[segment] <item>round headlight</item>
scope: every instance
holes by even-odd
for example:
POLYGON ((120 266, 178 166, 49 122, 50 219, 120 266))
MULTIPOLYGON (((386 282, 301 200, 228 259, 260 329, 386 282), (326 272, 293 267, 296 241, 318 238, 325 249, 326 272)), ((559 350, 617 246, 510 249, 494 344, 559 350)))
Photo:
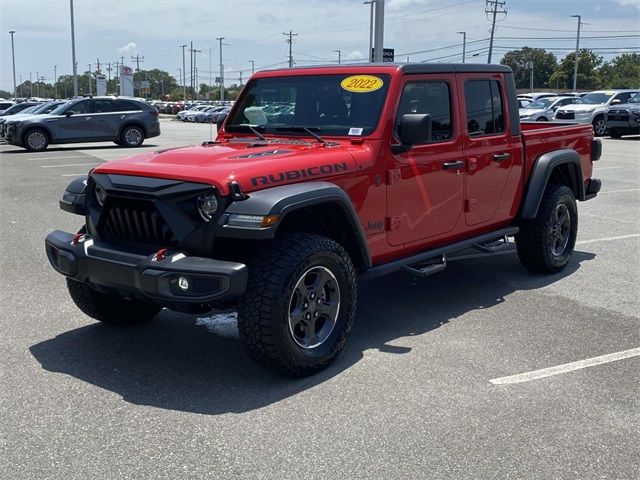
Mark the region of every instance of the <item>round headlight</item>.
POLYGON ((198 198, 198 210, 200 214, 205 221, 210 221, 215 214, 218 208, 218 200, 216 194, 206 194, 208 195, 203 195, 198 198))
POLYGON ((98 184, 95 185, 95 191, 94 189, 96 199, 101 207, 104 206, 105 201, 107 196, 107 194, 103 187, 98 184))

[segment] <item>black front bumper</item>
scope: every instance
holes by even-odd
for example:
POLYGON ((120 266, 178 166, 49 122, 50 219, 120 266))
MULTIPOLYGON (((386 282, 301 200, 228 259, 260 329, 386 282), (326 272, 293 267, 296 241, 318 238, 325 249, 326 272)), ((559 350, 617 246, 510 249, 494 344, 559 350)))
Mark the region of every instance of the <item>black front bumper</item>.
POLYGON ((174 310, 184 310, 193 307, 213 306, 230 303, 239 298, 245 292, 248 274, 246 264, 216 260, 208 258, 187 256, 178 252, 168 254, 159 260, 156 255, 140 255, 116 249, 89 236, 85 236, 76 242, 73 234, 60 231, 53 231, 46 237, 45 242, 47 256, 53 268, 60 273, 74 280, 127 295, 152 301, 157 304, 174 310), (178 285, 179 277, 185 277, 190 287, 184 291, 178 285))

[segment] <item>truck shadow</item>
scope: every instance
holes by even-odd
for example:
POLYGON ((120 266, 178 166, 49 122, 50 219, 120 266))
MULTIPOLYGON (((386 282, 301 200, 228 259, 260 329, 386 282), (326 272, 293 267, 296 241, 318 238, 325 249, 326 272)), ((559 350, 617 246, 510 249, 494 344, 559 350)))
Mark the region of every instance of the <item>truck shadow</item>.
POLYGON ((238 413, 265 407, 320 384, 358 363, 366 350, 375 349, 391 355, 408 353, 412 349, 388 344, 398 338, 425 334, 474 309, 489 309, 506 301, 505 297, 514 292, 544 287, 574 273, 582 263, 596 258, 593 253, 575 252, 572 262, 562 273, 549 276, 533 275, 523 269, 514 254, 454 263, 444 272, 433 277, 416 278, 404 273, 398 273, 377 279, 360 282, 359 303, 357 318, 346 349, 330 368, 310 378, 293 380, 278 376, 255 365, 244 353, 239 341, 209 334, 203 327, 195 326, 193 316, 164 311, 154 320, 144 325, 123 329, 93 324, 70 331, 30 347, 31 353, 47 371, 65 374, 118 394, 129 403, 187 412, 214 415, 232 412, 238 413))

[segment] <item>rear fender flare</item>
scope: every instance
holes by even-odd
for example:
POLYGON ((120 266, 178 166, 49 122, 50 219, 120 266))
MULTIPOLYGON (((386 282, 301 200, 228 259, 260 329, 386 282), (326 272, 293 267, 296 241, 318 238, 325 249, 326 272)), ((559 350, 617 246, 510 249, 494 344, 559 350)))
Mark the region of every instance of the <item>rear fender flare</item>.
POLYGON ((527 187, 520 217, 526 219, 532 219, 536 216, 546 188, 548 184, 553 171, 557 167, 561 165, 567 165, 569 174, 570 187, 578 200, 584 200, 585 196, 584 185, 582 179, 582 169, 580 161, 580 157, 576 151, 571 149, 562 149, 541 155, 536 161, 531 172, 529 183, 527 187))
POLYGON ((344 190, 330 182, 316 181, 274 187, 250 193, 246 200, 231 203, 219 220, 217 232, 218 237, 253 239, 258 240, 274 238, 278 228, 287 214, 306 207, 324 204, 338 205, 346 217, 351 234, 355 235, 359 259, 354 259, 367 268, 371 267, 371 258, 365 234, 351 200, 344 190), (279 215, 280 219, 276 225, 270 227, 258 228, 239 227, 227 225, 226 221, 231 214, 257 215, 264 216, 279 215))

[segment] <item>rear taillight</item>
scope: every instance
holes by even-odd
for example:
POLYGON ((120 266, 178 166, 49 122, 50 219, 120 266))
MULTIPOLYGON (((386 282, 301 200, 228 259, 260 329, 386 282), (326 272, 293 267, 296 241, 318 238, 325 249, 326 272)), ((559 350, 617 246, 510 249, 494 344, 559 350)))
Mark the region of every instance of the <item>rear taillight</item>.
POLYGON ((159 112, 157 110, 155 111, 151 111, 150 113, 155 116, 157 117, 159 116, 159 112))

